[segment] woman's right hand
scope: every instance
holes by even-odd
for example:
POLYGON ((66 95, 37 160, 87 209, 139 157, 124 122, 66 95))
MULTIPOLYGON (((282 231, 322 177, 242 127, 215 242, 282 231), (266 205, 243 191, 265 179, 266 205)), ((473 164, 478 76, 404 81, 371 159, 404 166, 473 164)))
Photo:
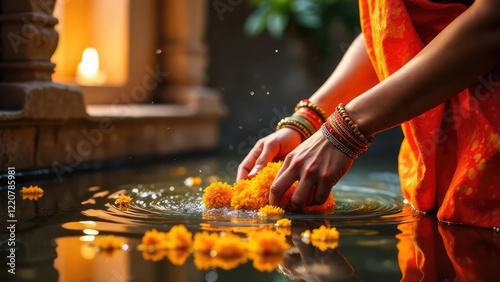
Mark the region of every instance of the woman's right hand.
POLYGON ((238 168, 237 181, 256 175, 258 171, 259 171, 270 162, 283 158, 298 146, 302 141, 302 136, 296 130, 289 128, 283 128, 259 140, 241 163, 238 168))

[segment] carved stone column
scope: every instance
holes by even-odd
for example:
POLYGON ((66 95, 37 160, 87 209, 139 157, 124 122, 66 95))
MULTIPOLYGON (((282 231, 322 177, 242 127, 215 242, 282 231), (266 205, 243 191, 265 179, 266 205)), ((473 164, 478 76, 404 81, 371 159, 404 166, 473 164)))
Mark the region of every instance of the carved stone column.
POLYGON ((79 88, 53 83, 51 78, 55 65, 49 61, 57 46, 58 40, 58 34, 54 28, 58 21, 52 15, 56 0, 1 0, 0 29, 1 36, 0 49, 0 120, 19 119, 64 119, 86 116, 82 94, 79 88))
POLYGON ((166 103, 195 104, 201 105, 202 109, 211 108, 212 112, 220 109, 221 112, 225 112, 225 108, 220 101, 220 94, 216 91, 204 86, 207 79, 206 73, 208 64, 207 48, 204 41, 208 18, 207 19, 209 1, 203 0, 162 0, 161 10, 162 30, 160 41, 161 59, 160 63, 162 70, 168 72, 165 83, 158 93, 158 101, 166 103))

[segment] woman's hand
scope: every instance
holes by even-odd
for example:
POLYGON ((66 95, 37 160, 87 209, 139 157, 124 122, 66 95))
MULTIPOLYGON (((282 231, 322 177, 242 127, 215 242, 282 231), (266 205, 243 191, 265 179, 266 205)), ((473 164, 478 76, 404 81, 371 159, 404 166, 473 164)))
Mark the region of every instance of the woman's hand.
POLYGON ((338 150, 318 131, 307 140, 286 156, 285 160, 282 167, 276 176, 275 180, 271 187, 269 200, 271 205, 279 206, 283 195, 292 185, 298 179, 299 183, 291 199, 292 203, 292 209, 296 211, 302 211, 306 205, 313 204, 322 204, 327 200, 332 188, 349 169, 353 163, 353 159, 338 150))
POLYGON ((302 137, 296 130, 289 128, 284 128, 277 131, 270 135, 260 139, 238 167, 237 181, 245 178, 254 176, 259 171, 270 162, 282 158, 298 146, 302 141, 302 137))

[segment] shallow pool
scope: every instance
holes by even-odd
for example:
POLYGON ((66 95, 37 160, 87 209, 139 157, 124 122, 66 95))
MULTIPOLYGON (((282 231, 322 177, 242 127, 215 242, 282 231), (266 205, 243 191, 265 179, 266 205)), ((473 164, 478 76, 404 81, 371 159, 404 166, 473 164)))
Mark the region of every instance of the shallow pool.
MULTIPOLYGON (((499 281, 500 249, 500 236, 491 230, 450 225, 439 223, 431 216, 416 214, 403 201, 393 167, 378 164, 374 167, 355 166, 332 192, 337 204, 334 214, 284 214, 293 221, 287 241, 291 247, 270 272, 258 268, 256 260, 246 259, 224 267, 202 267, 191 252, 151 256, 138 249, 145 231, 155 228, 166 232, 174 225, 183 224, 193 233, 205 230, 212 232, 233 232, 244 238, 249 231, 273 225, 277 219, 262 218, 257 213, 220 209, 212 210, 204 208, 201 202, 203 188, 215 180, 234 182, 235 160, 217 156, 194 159, 176 159, 165 163, 124 169, 75 174, 62 181, 48 180, 26 183, 40 186, 45 190, 44 195, 36 200, 23 198, 18 194, 16 199, 15 260, 15 276, 7 272, 10 253, 8 223, 3 220, 1 257, 2 263, 0 281, 255 281, 286 281, 295 280, 318 281, 463 281, 499 281), (317 228, 321 225, 336 227, 340 234, 338 246, 324 251, 305 242, 300 234, 307 229, 317 228), (123 248, 112 252, 99 252, 93 241, 107 235, 114 235, 124 242, 123 248), (132 197, 131 207, 126 210, 119 209, 113 202, 122 194, 132 197), (199 186, 196 177, 201 179, 199 186)), ((2 201, 0 208, 2 220, 7 218, 7 209, 2 201)), ((1 192, 2 199, 7 199, 7 192, 5 188, 1 192)))

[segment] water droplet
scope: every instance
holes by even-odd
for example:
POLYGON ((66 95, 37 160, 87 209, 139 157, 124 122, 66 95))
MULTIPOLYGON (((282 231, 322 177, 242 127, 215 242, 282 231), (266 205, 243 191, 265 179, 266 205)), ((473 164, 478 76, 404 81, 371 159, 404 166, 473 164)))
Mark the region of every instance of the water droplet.
POLYGON ((265 93, 268 95, 271 93, 268 91, 265 93))
POLYGON ((132 189, 133 194, 134 193, 137 193, 139 190, 136 188, 132 189))
POLYGON ((275 49, 275 53, 278 53, 278 49, 275 49))
POLYGON ((211 252, 209 253, 211 257, 215 257, 217 254, 218 253, 214 250, 211 250, 213 251, 209 251, 211 252))
POLYGON ((157 49, 156 52, 156 54, 161 54, 162 52, 162 50, 161 49, 157 49))
POLYGON ((174 191, 175 187, 174 189, 174 186, 172 186, 168 189, 171 191, 174 191))
POLYGON ((253 96, 255 94, 254 91, 251 91, 250 94, 251 95, 253 96))

